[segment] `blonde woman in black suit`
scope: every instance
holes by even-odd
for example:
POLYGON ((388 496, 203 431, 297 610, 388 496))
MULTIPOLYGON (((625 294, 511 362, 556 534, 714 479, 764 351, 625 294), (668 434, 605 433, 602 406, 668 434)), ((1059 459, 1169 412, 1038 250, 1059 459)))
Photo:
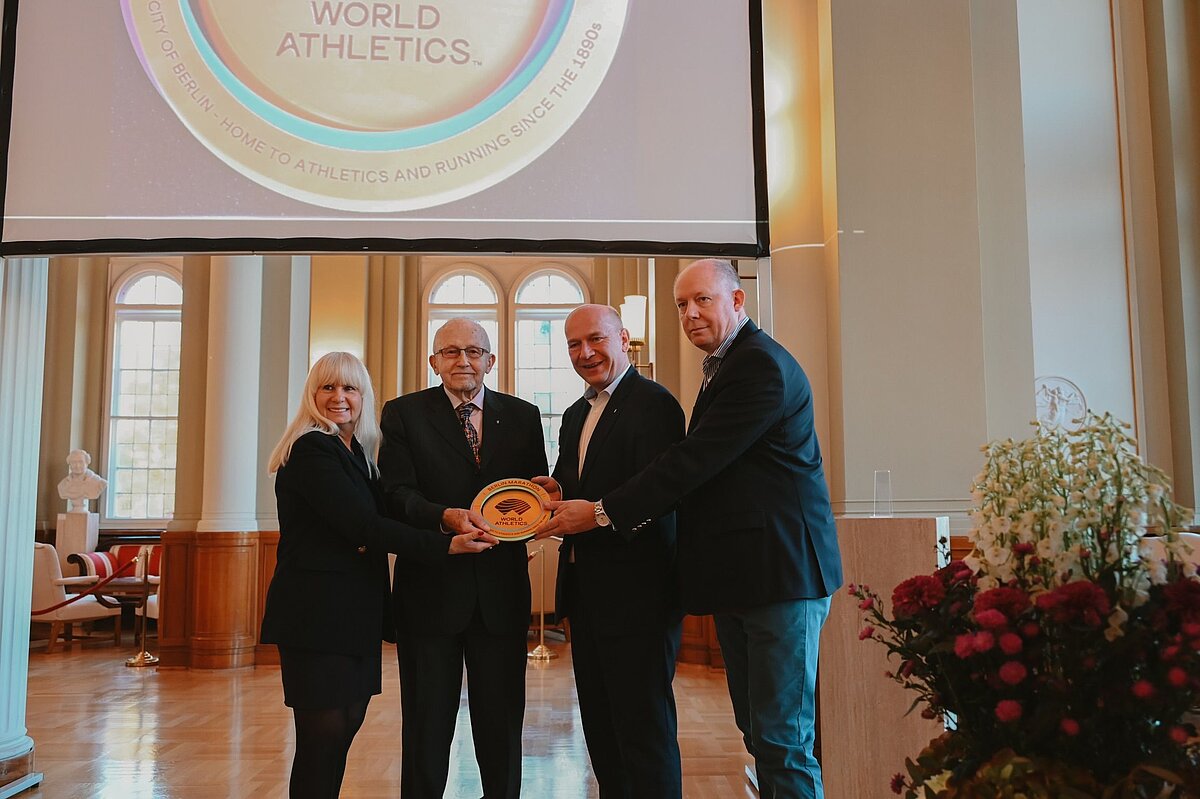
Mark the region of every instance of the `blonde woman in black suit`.
POLYGON ((498 542, 492 536, 475 532, 454 536, 414 528, 381 516, 376 453, 380 439, 370 378, 362 362, 350 353, 334 352, 319 358, 310 371, 297 413, 270 457, 269 470, 275 474, 280 534, 277 564, 268 593, 262 627, 262 641, 279 645, 285 704, 293 709, 297 741, 290 779, 290 797, 336 797, 339 793, 349 747, 365 716, 370 697, 381 692, 381 641, 394 641, 389 594, 387 553, 432 566, 453 555, 483 552, 498 542))

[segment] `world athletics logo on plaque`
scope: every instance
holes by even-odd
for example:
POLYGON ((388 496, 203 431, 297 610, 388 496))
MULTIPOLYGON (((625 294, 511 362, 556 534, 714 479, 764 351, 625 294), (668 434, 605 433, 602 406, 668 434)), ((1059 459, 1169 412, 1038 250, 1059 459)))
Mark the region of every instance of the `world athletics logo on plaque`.
POLYGON ((531 481, 518 478, 510 478, 493 482, 480 491, 474 500, 471 509, 481 515, 491 528, 490 532, 500 541, 519 542, 532 538, 540 527, 550 519, 551 513, 544 507, 550 497, 542 487, 531 481))
POLYGON ((419 209, 467 197, 504 180, 542 155, 573 125, 595 95, 613 60, 625 22, 628 0, 435 0, 420 3, 315 0, 122 0, 123 17, 136 53, 156 89, 191 133, 222 161, 251 180, 292 198, 329 208, 374 212, 419 209))

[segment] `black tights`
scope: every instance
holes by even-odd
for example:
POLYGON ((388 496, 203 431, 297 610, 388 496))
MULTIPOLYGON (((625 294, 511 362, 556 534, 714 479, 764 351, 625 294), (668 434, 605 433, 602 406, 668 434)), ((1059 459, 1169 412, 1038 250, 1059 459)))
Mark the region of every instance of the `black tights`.
POLYGON ((339 708, 320 710, 293 709, 296 734, 296 745, 290 778, 289 799, 334 799, 338 797, 345 769, 347 755, 353 739, 365 718, 369 699, 359 703, 339 708))

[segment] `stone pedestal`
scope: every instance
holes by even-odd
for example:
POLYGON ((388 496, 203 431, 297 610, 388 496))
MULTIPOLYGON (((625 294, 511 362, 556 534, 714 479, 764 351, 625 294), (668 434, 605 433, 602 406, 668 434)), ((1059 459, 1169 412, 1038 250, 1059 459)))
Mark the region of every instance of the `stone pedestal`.
POLYGON ((99 514, 92 512, 69 512, 57 514, 55 545, 60 563, 62 574, 66 576, 76 576, 79 567, 66 561, 69 554, 95 551, 98 542, 99 514))

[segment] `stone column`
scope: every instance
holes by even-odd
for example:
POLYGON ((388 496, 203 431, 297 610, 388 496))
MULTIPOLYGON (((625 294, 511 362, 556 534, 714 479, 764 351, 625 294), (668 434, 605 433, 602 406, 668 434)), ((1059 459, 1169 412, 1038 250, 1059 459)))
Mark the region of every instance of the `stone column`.
POLYGON ((194 532, 173 530, 164 535, 163 596, 160 612, 160 654, 162 665, 201 668, 230 668, 254 665, 258 623, 259 561, 258 474, 266 466, 258 451, 263 283, 263 258, 255 256, 213 256, 209 261, 207 346, 204 412, 204 458, 201 515, 194 532))
POLYGON ((258 345, 262 322, 263 261, 259 256, 214 256, 211 260, 206 398, 205 459, 202 517, 197 526, 197 532, 220 532, 257 530, 257 456, 259 392, 261 359, 258 345))
POLYGON ((0 585, 0 713, 0 797, 6 797, 41 782, 42 775, 32 770, 33 743, 25 727, 32 569, 32 546, 34 534, 47 307, 48 258, 22 258, 0 261, 0 406, 5 410, 0 419, 0 521, 0 559, 4 572, 0 585))

